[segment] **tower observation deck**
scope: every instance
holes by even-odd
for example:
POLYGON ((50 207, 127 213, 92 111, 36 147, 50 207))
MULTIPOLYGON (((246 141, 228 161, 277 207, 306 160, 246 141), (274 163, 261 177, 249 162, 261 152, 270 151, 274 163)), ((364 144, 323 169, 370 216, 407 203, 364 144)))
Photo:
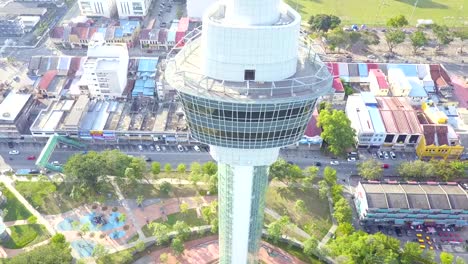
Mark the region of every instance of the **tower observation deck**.
POLYGON ((181 50, 172 50, 168 56, 165 74, 166 81, 177 90, 182 101, 192 136, 201 142, 210 145, 210 153, 218 163, 220 264, 256 263, 263 223, 263 212, 265 201, 265 193, 268 183, 268 167, 278 158, 279 148, 298 142, 302 136, 312 113, 317 98, 330 92, 332 80, 327 68, 313 51, 301 40, 299 33, 301 17, 298 13, 280 0, 224 0, 216 3, 207 10, 203 18, 203 29, 194 31, 183 40, 185 44, 181 50))

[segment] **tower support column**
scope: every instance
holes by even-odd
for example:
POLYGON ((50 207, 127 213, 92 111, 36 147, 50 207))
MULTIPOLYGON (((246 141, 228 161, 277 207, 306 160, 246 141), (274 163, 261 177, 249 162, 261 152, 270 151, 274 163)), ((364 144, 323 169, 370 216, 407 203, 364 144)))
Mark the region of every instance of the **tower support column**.
POLYGON ((211 146, 211 154, 214 159, 218 161, 218 190, 221 195, 219 197, 219 242, 220 264, 230 264, 257 263, 258 250, 262 231, 266 189, 268 184, 268 167, 278 158, 279 148, 250 150, 227 148, 211 146))

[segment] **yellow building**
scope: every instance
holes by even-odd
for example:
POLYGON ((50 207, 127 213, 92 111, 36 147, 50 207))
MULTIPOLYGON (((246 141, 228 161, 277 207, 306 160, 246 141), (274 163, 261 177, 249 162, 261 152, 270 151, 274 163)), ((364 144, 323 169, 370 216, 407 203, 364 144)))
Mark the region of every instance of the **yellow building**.
POLYGON ((448 119, 447 115, 436 106, 434 102, 430 101, 426 102, 423 102, 421 107, 425 114, 430 120, 432 123, 439 124, 447 124, 448 120, 448 119))
POLYGON ((416 152, 419 158, 423 160, 437 159, 450 160, 454 160, 459 159, 463 152, 464 148, 461 144, 455 132, 452 127, 448 125, 432 124, 423 124, 423 135, 416 149, 416 152))

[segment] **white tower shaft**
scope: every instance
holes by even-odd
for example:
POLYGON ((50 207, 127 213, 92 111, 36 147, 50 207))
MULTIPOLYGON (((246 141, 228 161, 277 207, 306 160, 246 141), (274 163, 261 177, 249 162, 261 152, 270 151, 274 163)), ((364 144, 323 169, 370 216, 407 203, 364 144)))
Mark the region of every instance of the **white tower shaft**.
POLYGON ((270 25, 277 22, 280 16, 280 0, 227 0, 226 7, 226 20, 231 24, 254 25, 270 25))

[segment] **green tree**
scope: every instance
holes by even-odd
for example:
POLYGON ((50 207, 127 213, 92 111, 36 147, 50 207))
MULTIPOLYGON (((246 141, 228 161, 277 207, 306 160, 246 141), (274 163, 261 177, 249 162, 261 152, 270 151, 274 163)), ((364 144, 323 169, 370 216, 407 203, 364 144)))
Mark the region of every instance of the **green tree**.
POLYGON ((135 248, 138 252, 142 252, 145 248, 146 247, 145 242, 141 241, 143 240, 137 240, 139 241, 135 244, 135 248))
POLYGON ((461 257, 457 256, 456 260, 455 261, 456 264, 466 264, 465 260, 461 257))
POLYGON ((51 237, 51 243, 60 245, 64 245, 67 244, 66 239, 64 235, 60 233, 56 233, 55 235, 51 237))
POLYGON ((160 191, 166 195, 167 195, 171 192, 172 188, 172 186, 169 182, 165 181, 160 184, 160 191))
MULTIPOLYGON (((191 173, 189 177, 189 179, 193 185, 196 189, 198 188, 198 184, 200 180, 202 180, 203 175, 201 174, 199 174, 191 173)), ((208 181, 210 176, 206 175, 208 177, 208 181)))
POLYGON ((379 161, 373 159, 369 159, 365 161, 358 164, 358 170, 360 175, 364 178, 370 180, 379 179, 382 175, 383 170, 382 165, 379 161))
POLYGON ((192 162, 190 165, 191 174, 196 174, 200 175, 204 173, 203 172, 201 164, 197 162, 192 162))
POLYGON ((104 158, 96 152, 91 151, 86 154, 76 154, 70 157, 63 167, 65 175, 67 181, 71 181, 75 183, 83 184, 85 188, 96 190, 100 182, 105 181, 106 178, 102 176, 104 176, 106 172, 106 168, 101 164, 105 164, 104 158))
POLYGON ((184 245, 181 239, 179 238, 174 238, 172 241, 171 245, 171 249, 173 250, 176 255, 181 255, 184 251, 185 250, 184 245))
POLYGON ((351 222, 352 218, 352 210, 349 204, 345 198, 340 198, 334 205, 334 211, 333 215, 339 224, 349 222, 347 223, 351 222))
POLYGON ((210 193, 211 194, 216 194, 218 190, 218 175, 217 173, 210 176, 208 182, 208 190, 210 193))
POLYGON ((316 31, 316 32, 320 31, 327 32, 328 30, 336 28, 340 25, 341 21, 339 17, 332 15, 321 14, 317 14, 310 17, 308 22, 310 26, 310 29, 316 31))
POLYGON ((73 258, 71 255, 71 249, 68 243, 51 243, 46 245, 40 246, 29 251, 21 253, 14 257, 8 259, 7 264, 17 264, 34 263, 47 264, 68 263, 72 263, 73 258))
POLYGON ((303 213, 307 212, 306 206, 304 201, 299 199, 295 203, 294 210, 299 214, 305 214, 303 213))
POLYGON ((303 181, 302 179, 304 185, 307 187, 311 187, 314 181, 317 176, 319 169, 318 167, 314 166, 309 166, 304 169, 302 175, 304 176, 303 181))
POLYGON ((214 162, 210 161, 203 164, 202 169, 203 173, 209 175, 213 175, 217 173, 218 169, 217 164, 214 162))
POLYGON ((403 31, 396 29, 390 29, 392 30, 388 30, 385 34, 385 40, 389 50, 389 52, 393 53, 393 49, 399 44, 403 43, 406 37, 405 33, 403 31))
POLYGON ((319 117, 318 126, 322 128, 321 138, 325 141, 329 151, 335 155, 340 155, 346 153, 347 149, 355 145, 355 130, 351 126, 351 122, 343 111, 335 110, 331 110, 327 108, 320 111, 319 117))
POLYGON ((36 224, 37 222, 37 217, 35 216, 29 216, 27 220, 28 224, 36 224))
POLYGON ((344 196, 342 195, 343 191, 343 185, 337 184, 333 185, 330 190, 332 191, 331 192, 333 203, 335 203, 344 196))
POLYGON ((452 264, 454 260, 455 259, 453 255, 447 252, 441 252, 440 255, 441 264, 452 264))
POLYGON ((394 17, 393 17, 388 20, 387 22, 387 26, 395 28, 400 28, 408 25, 409 24, 408 21, 404 15, 399 15, 394 17))
POLYGON ((279 240, 285 232, 290 224, 291 224, 289 217, 285 216, 283 216, 269 224, 267 230, 267 232, 270 237, 275 243, 279 241, 279 240))
POLYGON ((141 207, 143 203, 144 199, 144 196, 142 195, 138 195, 140 196, 137 196, 136 202, 138 207, 141 207))
POLYGON ((432 26, 432 30, 434 34, 436 37, 438 43, 438 47, 443 46, 441 45, 446 45, 452 42, 453 41, 453 37, 452 34, 449 29, 448 26, 444 25, 441 25, 435 24, 432 26))
POLYGON ((416 161, 405 162, 401 163, 399 167, 398 166, 398 171, 401 176, 407 179, 409 179, 413 178, 418 180, 422 180, 428 177, 433 176, 434 171, 434 167, 432 163, 425 162, 420 160, 414 160, 416 161))
POLYGON ((164 168, 165 172, 169 173, 172 172, 172 168, 171 164, 167 163, 166 163, 164 168))
POLYGON ((333 185, 337 184, 337 174, 336 170, 331 167, 327 166, 326 166, 324 170, 324 179, 327 183, 329 186, 333 186, 333 185))
POLYGON ((337 228, 337 235, 342 236, 347 236, 353 233, 355 230, 352 224, 347 222, 343 222, 345 223, 340 223, 337 228))
POLYGON ((118 217, 118 221, 121 222, 125 222, 127 218, 126 215, 127 214, 120 214, 118 217))
POLYGON ((94 248, 92 254, 93 257, 98 258, 102 257, 108 254, 108 250, 101 244, 97 244, 94 248))
POLYGON ((177 171, 180 173, 185 173, 186 171, 186 165, 182 163, 177 166, 177 171))
POLYGON ((326 199, 329 192, 330 188, 328 184, 325 180, 322 180, 318 182, 319 190, 319 197, 322 199, 326 199))
POLYGON ((413 53, 415 54, 417 53, 417 49, 427 45, 428 41, 424 32, 420 30, 418 30, 412 34, 410 38, 413 49, 413 53))
POLYGON ((461 44, 460 47, 460 54, 463 54, 464 44, 467 39, 468 41, 468 29, 467 27, 463 27, 458 29, 453 32, 453 36, 460 39, 461 44))
POLYGON ((80 228, 80 232, 83 236, 84 235, 90 231, 90 223, 87 223, 83 224, 80 228))
POLYGON ((186 214, 188 212, 189 208, 188 202, 187 204, 185 201, 183 202, 179 205, 180 211, 182 214, 186 214))
POLYGON ((152 162, 151 167, 151 171, 153 175, 153 176, 157 176, 161 171, 161 164, 158 162, 152 162))
POLYGON ((183 221, 179 220, 174 224, 173 229, 174 231, 178 232, 178 233, 177 237, 181 239, 182 241, 186 241, 188 239, 191 232, 191 230, 189 226, 183 221))
POLYGON ((169 241, 169 235, 170 231, 169 227, 164 224, 156 222, 153 222, 149 224, 149 229, 150 227, 153 232, 153 235, 159 239, 156 240, 156 244, 159 245, 163 244, 169 241))
POLYGON ((299 166, 291 164, 287 162, 283 159, 279 159, 273 163, 270 167, 269 173, 270 177, 281 181, 287 185, 292 182, 296 182, 298 179, 303 178, 303 173, 299 166))
POLYGON ((303 244, 303 252, 308 255, 310 256, 314 256, 317 252, 318 244, 319 244, 318 240, 314 236, 310 236, 303 244))
POLYGON ((134 177, 137 179, 142 179, 144 174, 146 171, 146 165, 147 167, 146 161, 142 158, 133 157, 129 165, 129 168, 132 168, 134 171, 134 177))
POLYGON ((452 161, 448 162, 443 160, 434 160, 430 162, 432 164, 433 168, 433 174, 437 175, 439 177, 444 181, 448 181, 454 178, 460 178, 465 176, 466 174, 465 167, 465 163, 462 161, 452 161))
POLYGON ((118 150, 107 150, 99 153, 104 160, 105 162, 100 166, 104 166, 104 168, 106 172, 106 174, 115 176, 119 177, 123 177, 126 168, 130 167, 130 164, 133 158, 124 153, 118 150))

